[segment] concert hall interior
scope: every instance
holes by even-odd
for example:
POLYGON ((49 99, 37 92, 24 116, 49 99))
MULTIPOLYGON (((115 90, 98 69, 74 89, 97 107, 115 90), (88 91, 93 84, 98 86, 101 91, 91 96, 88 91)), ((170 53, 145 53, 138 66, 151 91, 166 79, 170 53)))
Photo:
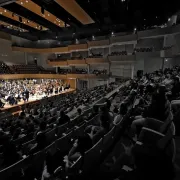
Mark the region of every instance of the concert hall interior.
POLYGON ((150 180, 155 179, 180 180, 180 175, 180 27, 180 0, 160 0, 156 1, 130 0, 0 0, 0 180, 107 180, 150 180))

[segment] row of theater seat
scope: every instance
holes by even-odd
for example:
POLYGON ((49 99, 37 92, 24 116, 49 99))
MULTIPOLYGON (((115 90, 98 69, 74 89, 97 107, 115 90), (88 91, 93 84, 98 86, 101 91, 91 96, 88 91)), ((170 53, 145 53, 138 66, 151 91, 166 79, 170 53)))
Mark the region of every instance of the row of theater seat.
POLYGON ((0 74, 12 74, 13 72, 10 67, 3 62, 0 62, 0 74))
POLYGON ((45 69, 41 67, 36 65, 37 64, 30 64, 28 65, 13 65, 12 67, 16 73, 24 74, 31 73, 29 74, 35 73, 33 74, 41 72, 42 73, 47 71, 45 69))

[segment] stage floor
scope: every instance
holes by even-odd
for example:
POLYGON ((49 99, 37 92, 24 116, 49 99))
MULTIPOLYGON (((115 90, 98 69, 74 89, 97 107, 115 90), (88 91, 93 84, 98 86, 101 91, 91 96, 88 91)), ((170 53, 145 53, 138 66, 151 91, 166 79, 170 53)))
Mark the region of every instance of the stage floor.
MULTIPOLYGON (((7 102, 4 106, 4 108, 0 108, 1 111, 5 111, 8 110, 21 106, 25 104, 29 104, 34 102, 38 102, 40 100, 44 97, 45 97, 45 94, 41 95, 37 95, 31 96, 29 97, 29 101, 27 102, 25 102, 22 100, 15 105, 9 105, 7 102)), ((68 93, 71 93, 75 91, 75 89, 70 89, 68 90, 67 90, 58 94, 54 94, 47 96, 50 97, 55 96, 68 93)))

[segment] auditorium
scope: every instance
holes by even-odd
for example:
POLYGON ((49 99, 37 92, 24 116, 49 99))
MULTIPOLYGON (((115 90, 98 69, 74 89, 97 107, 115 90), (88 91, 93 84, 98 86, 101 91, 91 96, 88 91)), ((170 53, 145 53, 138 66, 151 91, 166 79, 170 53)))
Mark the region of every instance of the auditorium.
POLYGON ((149 180, 180 180, 180 174, 180 1, 160 0, 155 2, 148 0, 144 1, 126 0, 0 0, 0 180, 149 180))

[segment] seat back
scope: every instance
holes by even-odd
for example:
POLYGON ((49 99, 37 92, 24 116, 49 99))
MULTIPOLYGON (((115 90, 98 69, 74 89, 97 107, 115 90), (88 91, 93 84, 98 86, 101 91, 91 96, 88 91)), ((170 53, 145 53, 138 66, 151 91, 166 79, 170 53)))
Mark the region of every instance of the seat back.
POLYGON ((33 155, 33 160, 31 164, 31 170, 34 175, 34 177, 39 178, 41 175, 44 167, 45 159, 45 155, 46 157, 45 151, 40 151, 34 154, 33 155))
POLYGON ((56 129, 55 128, 50 131, 46 133, 46 136, 47 144, 51 144, 56 138, 57 137, 56 133, 56 129))
POLYGON ((60 126, 57 127, 57 137, 61 137, 61 135, 65 132, 66 132, 68 124, 67 122, 66 124, 64 124, 60 126))
POLYGON ((83 161, 83 157, 81 155, 73 164, 68 170, 68 174, 72 174, 74 175, 72 176, 77 175, 80 173, 82 166, 83 161))
POLYGON ((49 152, 52 156, 57 152, 57 146, 56 141, 54 142, 48 146, 44 149, 45 153, 49 152))
POLYGON ((0 170, 0 178, 3 180, 5 180, 9 178, 9 177, 13 177, 14 172, 15 173, 24 171, 27 167, 28 168, 32 160, 32 158, 28 156, 29 157, 25 157, 27 158, 21 160, 10 166, 4 169, 0 170))
POLYGON ((82 169, 83 173, 85 173, 90 172, 93 167, 93 165, 95 165, 99 162, 101 153, 102 145, 102 137, 91 149, 85 152, 83 165, 82 169))
POLYGON ((146 144, 157 144, 159 140, 163 138, 165 135, 154 130, 144 127, 143 127, 139 136, 138 142, 139 141, 146 144))
POLYGON ((74 136, 76 137, 83 136, 85 127, 85 123, 83 124, 74 131, 74 136))
POLYGON ((30 149, 29 146, 34 144, 37 142, 35 141, 37 140, 33 139, 27 142, 22 145, 22 150, 23 154, 27 154, 30 149))
POLYGON ((115 125, 105 136, 104 134, 103 141, 103 146, 102 151, 103 153, 107 151, 112 145, 113 144, 115 129, 115 125))
POLYGON ((72 131, 70 132, 66 135, 60 138, 56 141, 57 145, 57 149, 61 152, 60 153, 64 154, 62 153, 67 153, 70 149, 72 146, 73 142, 71 141, 73 133, 72 131))

